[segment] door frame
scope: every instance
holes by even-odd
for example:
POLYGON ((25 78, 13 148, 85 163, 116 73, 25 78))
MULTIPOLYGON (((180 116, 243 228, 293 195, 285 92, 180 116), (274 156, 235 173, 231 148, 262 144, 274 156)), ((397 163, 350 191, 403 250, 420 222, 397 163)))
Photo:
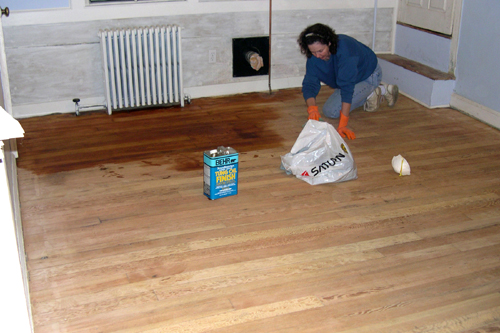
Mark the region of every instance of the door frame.
MULTIPOLYGON (((0 207, 2 207, 0 217, 0 246, 5 259, 5 273, 2 282, 5 296, 0 302, 1 312, 5 317, 0 325, 7 331, 13 331, 25 333, 33 332, 33 323, 29 290, 29 282, 21 219, 21 210, 20 206, 16 159, 18 156, 16 138, 7 138, 0 142, 0 207)), ((0 111, 8 113, 8 117, 12 117, 12 105, 3 31, 2 14, 0 16, 0 90, 2 107, 6 109, 0 111)), ((10 124, 1 124, 5 126, 13 126, 10 124)), ((14 122, 14 118, 9 118, 14 122)), ((17 135, 22 136, 22 133, 17 135)))

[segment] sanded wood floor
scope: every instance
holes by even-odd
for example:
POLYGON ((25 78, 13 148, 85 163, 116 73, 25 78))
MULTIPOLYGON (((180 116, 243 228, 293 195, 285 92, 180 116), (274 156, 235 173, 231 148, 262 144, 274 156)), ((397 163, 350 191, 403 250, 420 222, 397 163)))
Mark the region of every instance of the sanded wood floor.
MULTIPOLYGON (((216 333, 357 332, 500 332, 500 132, 453 109, 428 109, 402 96, 394 109, 384 107, 378 112, 353 111, 349 124, 358 138, 347 142, 358 166, 358 179, 344 183, 312 186, 280 171, 280 156, 289 152, 307 118, 299 88, 281 91, 196 100, 182 109, 177 107, 114 113, 111 117, 102 112, 56 115, 20 120, 27 134, 19 143, 19 181, 35 333, 80 332, 211 332, 216 333), (211 201, 202 194, 203 172, 203 151, 222 145, 231 146, 240 152, 238 195, 211 201), (412 174, 401 178, 391 167, 392 156, 402 154, 410 163, 412 174)), ((320 101, 325 102, 330 90, 322 88, 320 101)))

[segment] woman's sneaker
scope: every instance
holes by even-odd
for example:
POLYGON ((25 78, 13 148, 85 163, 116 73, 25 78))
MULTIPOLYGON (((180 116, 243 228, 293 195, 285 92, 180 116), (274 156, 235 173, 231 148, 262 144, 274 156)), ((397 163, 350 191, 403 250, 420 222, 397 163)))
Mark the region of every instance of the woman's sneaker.
POLYGON ((393 107, 395 104, 398 98, 399 92, 398 86, 396 85, 390 85, 383 83, 385 84, 383 84, 386 90, 386 92, 384 96, 387 102, 389 107, 393 107))
POLYGON ((377 87, 374 91, 367 99, 364 105, 364 110, 368 112, 374 112, 378 110, 380 106, 381 95, 381 91, 380 87, 377 87))

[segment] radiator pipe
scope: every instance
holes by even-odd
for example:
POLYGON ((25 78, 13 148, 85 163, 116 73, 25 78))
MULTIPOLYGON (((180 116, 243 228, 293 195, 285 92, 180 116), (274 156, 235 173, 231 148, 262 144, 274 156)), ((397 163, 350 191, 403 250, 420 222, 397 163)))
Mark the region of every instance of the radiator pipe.
POLYGON ((98 110, 102 110, 107 108, 107 106, 105 105, 81 105, 79 104, 80 100, 79 98, 75 98, 72 100, 75 104, 75 115, 78 116, 80 115, 80 110, 85 109, 98 110))
POLYGON ((272 0, 269 0, 269 47, 269 55, 268 64, 269 62, 268 69, 268 75, 269 83, 268 81, 269 89, 269 94, 272 94, 271 81, 271 67, 272 69, 271 62, 271 57, 272 33, 272 0))
POLYGON ((377 11, 378 4, 378 0, 375 0, 374 7, 374 17, 373 30, 372 45, 372 49, 375 53, 375 47, 376 29, 377 11))

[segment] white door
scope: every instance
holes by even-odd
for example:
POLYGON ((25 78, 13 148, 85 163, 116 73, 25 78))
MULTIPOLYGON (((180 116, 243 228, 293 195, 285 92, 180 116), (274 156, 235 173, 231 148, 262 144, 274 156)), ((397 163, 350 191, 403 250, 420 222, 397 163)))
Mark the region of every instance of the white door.
POLYGON ((455 5, 455 0, 399 0, 398 21, 407 24, 451 36, 454 18, 453 13, 455 5))

